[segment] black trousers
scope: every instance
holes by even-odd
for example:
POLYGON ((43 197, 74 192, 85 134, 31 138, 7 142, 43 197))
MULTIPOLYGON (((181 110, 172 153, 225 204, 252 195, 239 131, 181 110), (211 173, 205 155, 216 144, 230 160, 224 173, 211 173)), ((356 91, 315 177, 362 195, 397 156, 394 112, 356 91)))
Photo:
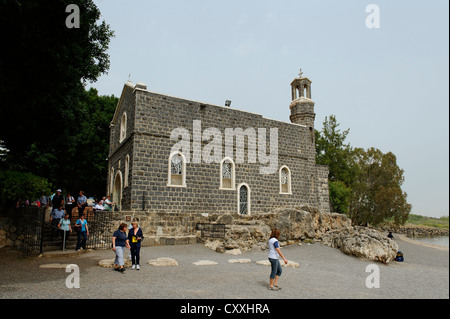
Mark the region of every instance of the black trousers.
POLYGON ((72 211, 74 207, 74 205, 72 204, 66 204, 65 206, 65 210, 68 215, 69 213, 69 220, 73 219, 72 218, 72 211))
POLYGON ((60 231, 57 227, 60 222, 60 219, 54 218, 53 218, 51 222, 52 227, 53 225, 52 232, 52 238, 57 237, 59 237, 60 233, 60 231))
POLYGON ((78 207, 79 217, 81 217, 81 216, 84 212, 84 211, 87 206, 87 204, 85 204, 80 207, 78 207))
POLYGON ((130 244, 130 248, 132 264, 135 265, 139 265, 140 263, 140 253, 141 245, 130 244))

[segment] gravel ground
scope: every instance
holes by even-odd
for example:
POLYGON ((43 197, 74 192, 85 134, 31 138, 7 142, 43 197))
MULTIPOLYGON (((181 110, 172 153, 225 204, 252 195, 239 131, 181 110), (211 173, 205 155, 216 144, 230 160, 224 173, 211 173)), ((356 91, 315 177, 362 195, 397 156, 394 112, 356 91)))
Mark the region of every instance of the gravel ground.
POLYGON ((449 299, 449 258, 448 249, 437 249, 397 239, 400 249, 405 255, 405 263, 393 262, 388 266, 377 263, 380 270, 380 288, 366 288, 366 278, 372 273, 366 273, 366 267, 373 262, 346 255, 336 249, 324 246, 319 243, 300 246, 296 244, 282 248, 287 259, 299 263, 300 268, 283 268, 284 272, 280 280, 281 291, 271 291, 267 290, 270 267, 258 265, 254 262, 267 259, 267 251, 249 252, 236 256, 216 253, 201 245, 158 247, 144 247, 141 252, 141 271, 128 269, 123 274, 96 265, 100 260, 114 258, 114 253, 110 250, 89 252, 75 258, 20 258, 16 252, 4 249, 0 251, 0 299, 51 299, 55 298, 70 299, 80 298, 93 299, 129 298, 162 299, 302 299, 339 299, 371 299, 420 298, 449 299), (80 289, 68 289, 65 284, 68 273, 63 269, 44 269, 39 266, 54 263, 78 265, 80 270, 80 289), (175 258, 179 262, 179 267, 153 267, 147 264, 148 260, 155 259, 161 257, 175 258), (253 260, 251 264, 229 264, 228 259, 244 258, 253 260), (192 263, 201 260, 217 261, 219 265, 205 266, 196 266, 192 263))

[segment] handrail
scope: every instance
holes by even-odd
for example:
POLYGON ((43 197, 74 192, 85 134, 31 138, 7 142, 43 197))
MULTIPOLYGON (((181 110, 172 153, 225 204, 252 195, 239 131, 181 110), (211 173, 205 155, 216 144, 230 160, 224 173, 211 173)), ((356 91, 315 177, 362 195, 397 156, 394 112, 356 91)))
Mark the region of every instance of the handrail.
POLYGON ((48 222, 44 222, 45 225, 50 227, 51 228, 61 231, 65 232, 63 234, 63 243, 62 250, 64 251, 68 250, 64 247, 66 247, 66 233, 67 231, 60 228, 54 226, 48 222))

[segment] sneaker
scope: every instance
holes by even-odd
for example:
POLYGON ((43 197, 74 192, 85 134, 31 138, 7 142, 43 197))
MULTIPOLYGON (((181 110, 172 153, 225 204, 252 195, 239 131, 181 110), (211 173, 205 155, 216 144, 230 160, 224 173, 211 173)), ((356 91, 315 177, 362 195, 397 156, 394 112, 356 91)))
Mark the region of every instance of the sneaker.
POLYGON ((133 270, 136 269, 136 265, 133 264, 131 269, 133 270))
POLYGON ((280 289, 278 287, 274 286, 269 286, 269 290, 277 291, 280 289))
POLYGON ((140 266, 138 264, 136 267, 137 270, 140 270, 140 266))

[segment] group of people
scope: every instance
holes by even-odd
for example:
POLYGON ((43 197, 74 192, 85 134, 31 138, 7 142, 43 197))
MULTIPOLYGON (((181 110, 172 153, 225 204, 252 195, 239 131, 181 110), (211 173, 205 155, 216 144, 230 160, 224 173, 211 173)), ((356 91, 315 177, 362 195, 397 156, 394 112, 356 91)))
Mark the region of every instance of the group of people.
MULTIPOLYGON (((124 261, 124 254, 125 248, 130 249, 132 265, 132 269, 140 270, 140 255, 141 243, 144 238, 142 230, 139 226, 139 218, 134 218, 129 228, 126 223, 121 223, 118 229, 114 233, 112 237, 112 248, 116 256, 114 262, 114 271, 125 272, 124 261)), ((278 229, 274 229, 271 233, 270 238, 268 243, 269 247, 269 252, 268 256, 271 266, 271 270, 269 284, 269 289, 272 290, 277 291, 281 289, 278 282, 280 277, 282 274, 282 269, 279 257, 281 257, 284 263, 288 264, 287 260, 282 253, 280 248, 279 239, 282 232, 278 229)))
MULTIPOLYGON (((65 197, 61 194, 61 189, 58 189, 52 197, 43 196, 39 199, 40 207, 44 207, 46 210, 48 207, 52 207, 49 220, 53 228, 52 233, 52 238, 58 237, 63 234, 63 249, 66 249, 66 243, 68 238, 74 229, 77 233, 77 239, 76 250, 86 249, 86 245, 89 234, 89 231, 85 214, 85 210, 88 205, 88 201, 84 191, 80 191, 76 200, 70 193, 67 193, 65 197), (72 212, 77 207, 79 219, 76 222, 73 228, 71 224, 72 216, 72 212)), ((104 197, 106 208, 102 206, 102 210, 106 210, 113 211, 114 203, 110 201, 110 196, 104 197)))
POLYGON ((114 263, 114 270, 118 271, 123 273, 125 271, 124 262, 124 254, 125 248, 131 249, 130 250, 132 265, 132 269, 140 270, 140 254, 141 244, 144 238, 142 230, 139 226, 139 218, 134 218, 132 222, 130 227, 125 223, 121 223, 118 229, 114 233, 112 237, 112 248, 116 255, 114 263))

